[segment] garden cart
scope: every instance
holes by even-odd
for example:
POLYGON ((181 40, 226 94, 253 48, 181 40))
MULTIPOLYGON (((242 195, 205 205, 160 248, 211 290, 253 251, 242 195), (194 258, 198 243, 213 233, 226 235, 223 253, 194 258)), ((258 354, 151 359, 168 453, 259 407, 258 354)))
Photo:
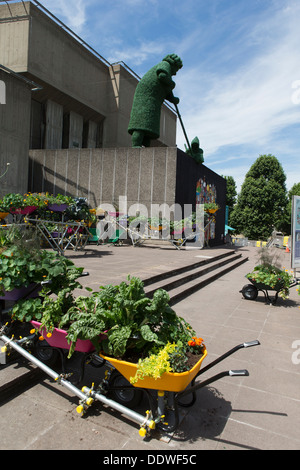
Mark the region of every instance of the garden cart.
MULTIPOLYGON (((262 283, 254 281, 256 280, 249 279, 251 283, 244 285, 240 292, 246 300, 256 300, 260 291, 264 293, 265 301, 271 305, 275 305, 277 301, 279 293, 282 289, 282 283, 278 282, 275 286, 271 287, 272 286, 262 283), (276 293, 272 299, 267 291, 272 291, 276 293)), ((294 279, 289 286, 289 288, 293 287, 299 284, 299 280, 294 279)))
MULTIPOLYGON (((98 385, 84 386, 80 389, 68 379, 68 374, 56 372, 48 365, 53 358, 51 354, 45 354, 44 359, 39 349, 39 358, 28 351, 36 351, 37 336, 34 332, 19 340, 8 336, 10 325, 4 325, 0 330, 0 340, 3 344, 2 352, 13 350, 34 364, 54 380, 54 382, 65 387, 79 398, 79 404, 76 411, 81 414, 85 413, 95 401, 97 401, 129 418, 139 425, 139 434, 143 437, 156 428, 165 432, 174 432, 179 425, 179 406, 190 406, 196 401, 196 391, 226 376, 249 376, 248 370, 230 370, 219 373, 212 377, 199 382, 195 380, 205 372, 240 349, 260 345, 257 340, 240 344, 221 356, 205 367, 201 369, 202 362, 208 354, 205 347, 202 357, 190 371, 181 373, 170 373, 166 376, 156 379, 146 377, 144 381, 140 380, 134 385, 129 384, 129 377, 134 373, 132 369, 135 365, 96 353, 90 344, 76 344, 76 348, 83 358, 81 364, 83 368, 88 361, 96 368, 105 366, 105 372, 98 385), (134 410, 144 399, 148 409, 142 414, 134 410), (183 403, 182 399, 187 395, 191 395, 190 403, 183 403)), ((67 345, 58 341, 64 340, 58 331, 58 338, 52 340, 45 335, 43 350, 58 353, 63 356, 67 345)), ((33 325, 39 329, 38 324, 33 325)))

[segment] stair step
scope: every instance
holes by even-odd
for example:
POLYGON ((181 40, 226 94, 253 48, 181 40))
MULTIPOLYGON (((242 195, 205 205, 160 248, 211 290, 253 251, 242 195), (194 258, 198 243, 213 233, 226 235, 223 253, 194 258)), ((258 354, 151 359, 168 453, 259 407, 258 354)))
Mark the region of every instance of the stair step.
POLYGON ((220 255, 210 257, 194 263, 182 266, 178 268, 174 268, 168 271, 154 275, 143 280, 144 286, 146 287, 155 283, 157 283, 163 280, 168 279, 187 272, 201 267, 202 266, 208 265, 217 261, 225 258, 234 256, 237 252, 235 250, 231 250, 220 254, 220 255))
POLYGON ((211 272, 206 273, 201 279, 195 279, 187 283, 182 285, 175 289, 170 292, 170 300, 169 305, 173 305, 187 297, 192 294, 221 277, 227 273, 248 261, 248 258, 239 257, 239 259, 235 260, 227 265, 226 266, 222 266, 211 272))
POLYGON ((43 375, 40 369, 26 361, 21 358, 17 360, 17 361, 0 366, 1 373, 0 390, 0 402, 4 401, 10 398, 14 395, 16 395, 19 391, 23 391, 30 386, 34 385, 39 378, 43 375))
POLYGON ((228 257, 217 257, 209 260, 209 263, 196 263, 195 265, 191 265, 189 270, 180 270, 180 272, 177 270, 174 271, 174 275, 166 278, 162 276, 155 276, 159 279, 157 281, 150 284, 148 283, 145 287, 145 294, 151 298, 156 290, 160 288, 165 290, 169 292, 170 291, 188 283, 196 280, 200 277, 202 277, 215 270, 227 265, 228 264, 238 260, 241 258, 241 254, 235 254, 232 256, 228 257))

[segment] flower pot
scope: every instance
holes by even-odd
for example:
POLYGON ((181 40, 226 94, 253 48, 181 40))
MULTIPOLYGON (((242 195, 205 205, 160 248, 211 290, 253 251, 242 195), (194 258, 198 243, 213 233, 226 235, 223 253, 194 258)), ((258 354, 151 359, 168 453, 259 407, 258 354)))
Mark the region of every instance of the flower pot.
POLYGON ((48 209, 54 212, 62 212, 67 209, 68 205, 69 204, 49 204, 48 207, 48 209))
POLYGON ((217 209, 205 209, 205 211, 211 214, 213 214, 219 210, 217 209))
MULTIPOLYGON (((70 350, 70 345, 66 338, 68 332, 64 330, 56 328, 51 332, 51 336, 47 338, 47 333, 46 329, 41 327, 41 323, 36 321, 31 320, 31 323, 40 333, 44 338, 50 346, 70 350)), ((78 339, 76 342, 75 351, 83 352, 87 353, 92 352, 95 348, 92 342, 88 340, 82 340, 78 339)), ((106 335, 99 335, 99 341, 100 341, 106 338, 106 335)))
POLYGON ((5 296, 0 296, 0 300, 11 301, 16 301, 23 298, 34 298, 38 297, 39 291, 41 290, 41 286, 34 283, 33 283, 26 287, 16 288, 11 291, 6 291, 4 295, 5 296))
MULTIPOLYGON (((144 377, 144 379, 140 379, 133 385, 135 387, 175 392, 179 392, 184 390, 198 373, 202 363, 207 354, 207 351, 205 347, 203 355, 195 365, 188 371, 180 373, 171 373, 165 372, 160 378, 156 379, 149 377, 144 377)), ((131 377, 135 376, 137 369, 137 364, 132 363, 120 360, 100 354, 101 357, 109 362, 129 381, 131 377)))
POLYGON ((9 215, 9 212, 0 212, 0 220, 2 220, 9 215))
POLYGON ((28 215, 34 212, 37 208, 37 206, 27 206, 23 208, 13 208, 15 209, 11 210, 11 214, 15 214, 28 215))

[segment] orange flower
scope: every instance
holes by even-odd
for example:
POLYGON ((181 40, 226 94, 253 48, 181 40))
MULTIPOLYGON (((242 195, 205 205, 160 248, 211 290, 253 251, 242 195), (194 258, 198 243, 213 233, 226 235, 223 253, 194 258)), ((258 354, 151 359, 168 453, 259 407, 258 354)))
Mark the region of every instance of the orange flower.
POLYGON ((195 341, 191 340, 189 340, 188 343, 189 346, 195 346, 196 345, 195 341))

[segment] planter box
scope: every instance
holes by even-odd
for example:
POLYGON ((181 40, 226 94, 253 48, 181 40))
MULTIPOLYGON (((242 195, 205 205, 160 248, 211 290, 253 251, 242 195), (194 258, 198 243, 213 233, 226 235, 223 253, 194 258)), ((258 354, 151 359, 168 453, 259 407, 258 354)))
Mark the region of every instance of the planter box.
MULTIPOLYGON (((138 380, 133 386, 135 387, 166 391, 175 392, 179 392, 184 390, 198 373, 202 363, 207 354, 206 348, 203 355, 190 371, 179 373, 164 373, 160 378, 156 379, 150 377, 146 377, 142 380, 138 380)), ((101 357, 109 362, 129 381, 131 377, 135 376, 137 369, 137 364, 126 362, 100 354, 101 357)))
POLYGON ((9 214, 9 212, 0 212, 0 220, 2 220, 8 216, 9 214))
MULTIPOLYGON (((31 324, 37 329, 47 342, 50 346, 70 350, 70 345, 66 339, 67 331, 61 329, 55 328, 51 334, 51 337, 47 337, 47 331, 41 327, 41 323, 36 321, 31 321, 31 324)), ((91 352, 95 350, 95 348, 92 342, 88 340, 82 340, 78 339, 76 343, 75 351, 86 353, 91 352)), ((104 335, 99 335, 99 342, 107 337, 104 335)))
POLYGON ((16 209, 11 211, 11 214, 15 214, 28 215, 34 212, 37 208, 37 206, 27 206, 27 207, 16 209))
MULTIPOLYGON (((50 346, 65 349, 70 349, 70 345, 66 339, 67 331, 61 329, 55 328, 52 333, 51 337, 47 337, 47 333, 46 329, 42 328, 40 322, 31 321, 31 323, 39 332, 44 338, 50 346)), ((90 352, 94 350, 94 346, 90 341, 86 340, 87 341, 81 340, 77 340, 76 344, 75 351, 86 352, 90 352)))
POLYGON ((31 284, 27 287, 16 288, 11 291, 9 291, 5 292, 4 296, 0 296, 0 300, 11 301, 15 301, 19 300, 23 298, 34 298, 38 297, 41 286, 36 284, 31 284))
POLYGON ((67 209, 68 205, 69 204, 49 204, 48 207, 48 209, 54 212, 62 212, 67 209))

